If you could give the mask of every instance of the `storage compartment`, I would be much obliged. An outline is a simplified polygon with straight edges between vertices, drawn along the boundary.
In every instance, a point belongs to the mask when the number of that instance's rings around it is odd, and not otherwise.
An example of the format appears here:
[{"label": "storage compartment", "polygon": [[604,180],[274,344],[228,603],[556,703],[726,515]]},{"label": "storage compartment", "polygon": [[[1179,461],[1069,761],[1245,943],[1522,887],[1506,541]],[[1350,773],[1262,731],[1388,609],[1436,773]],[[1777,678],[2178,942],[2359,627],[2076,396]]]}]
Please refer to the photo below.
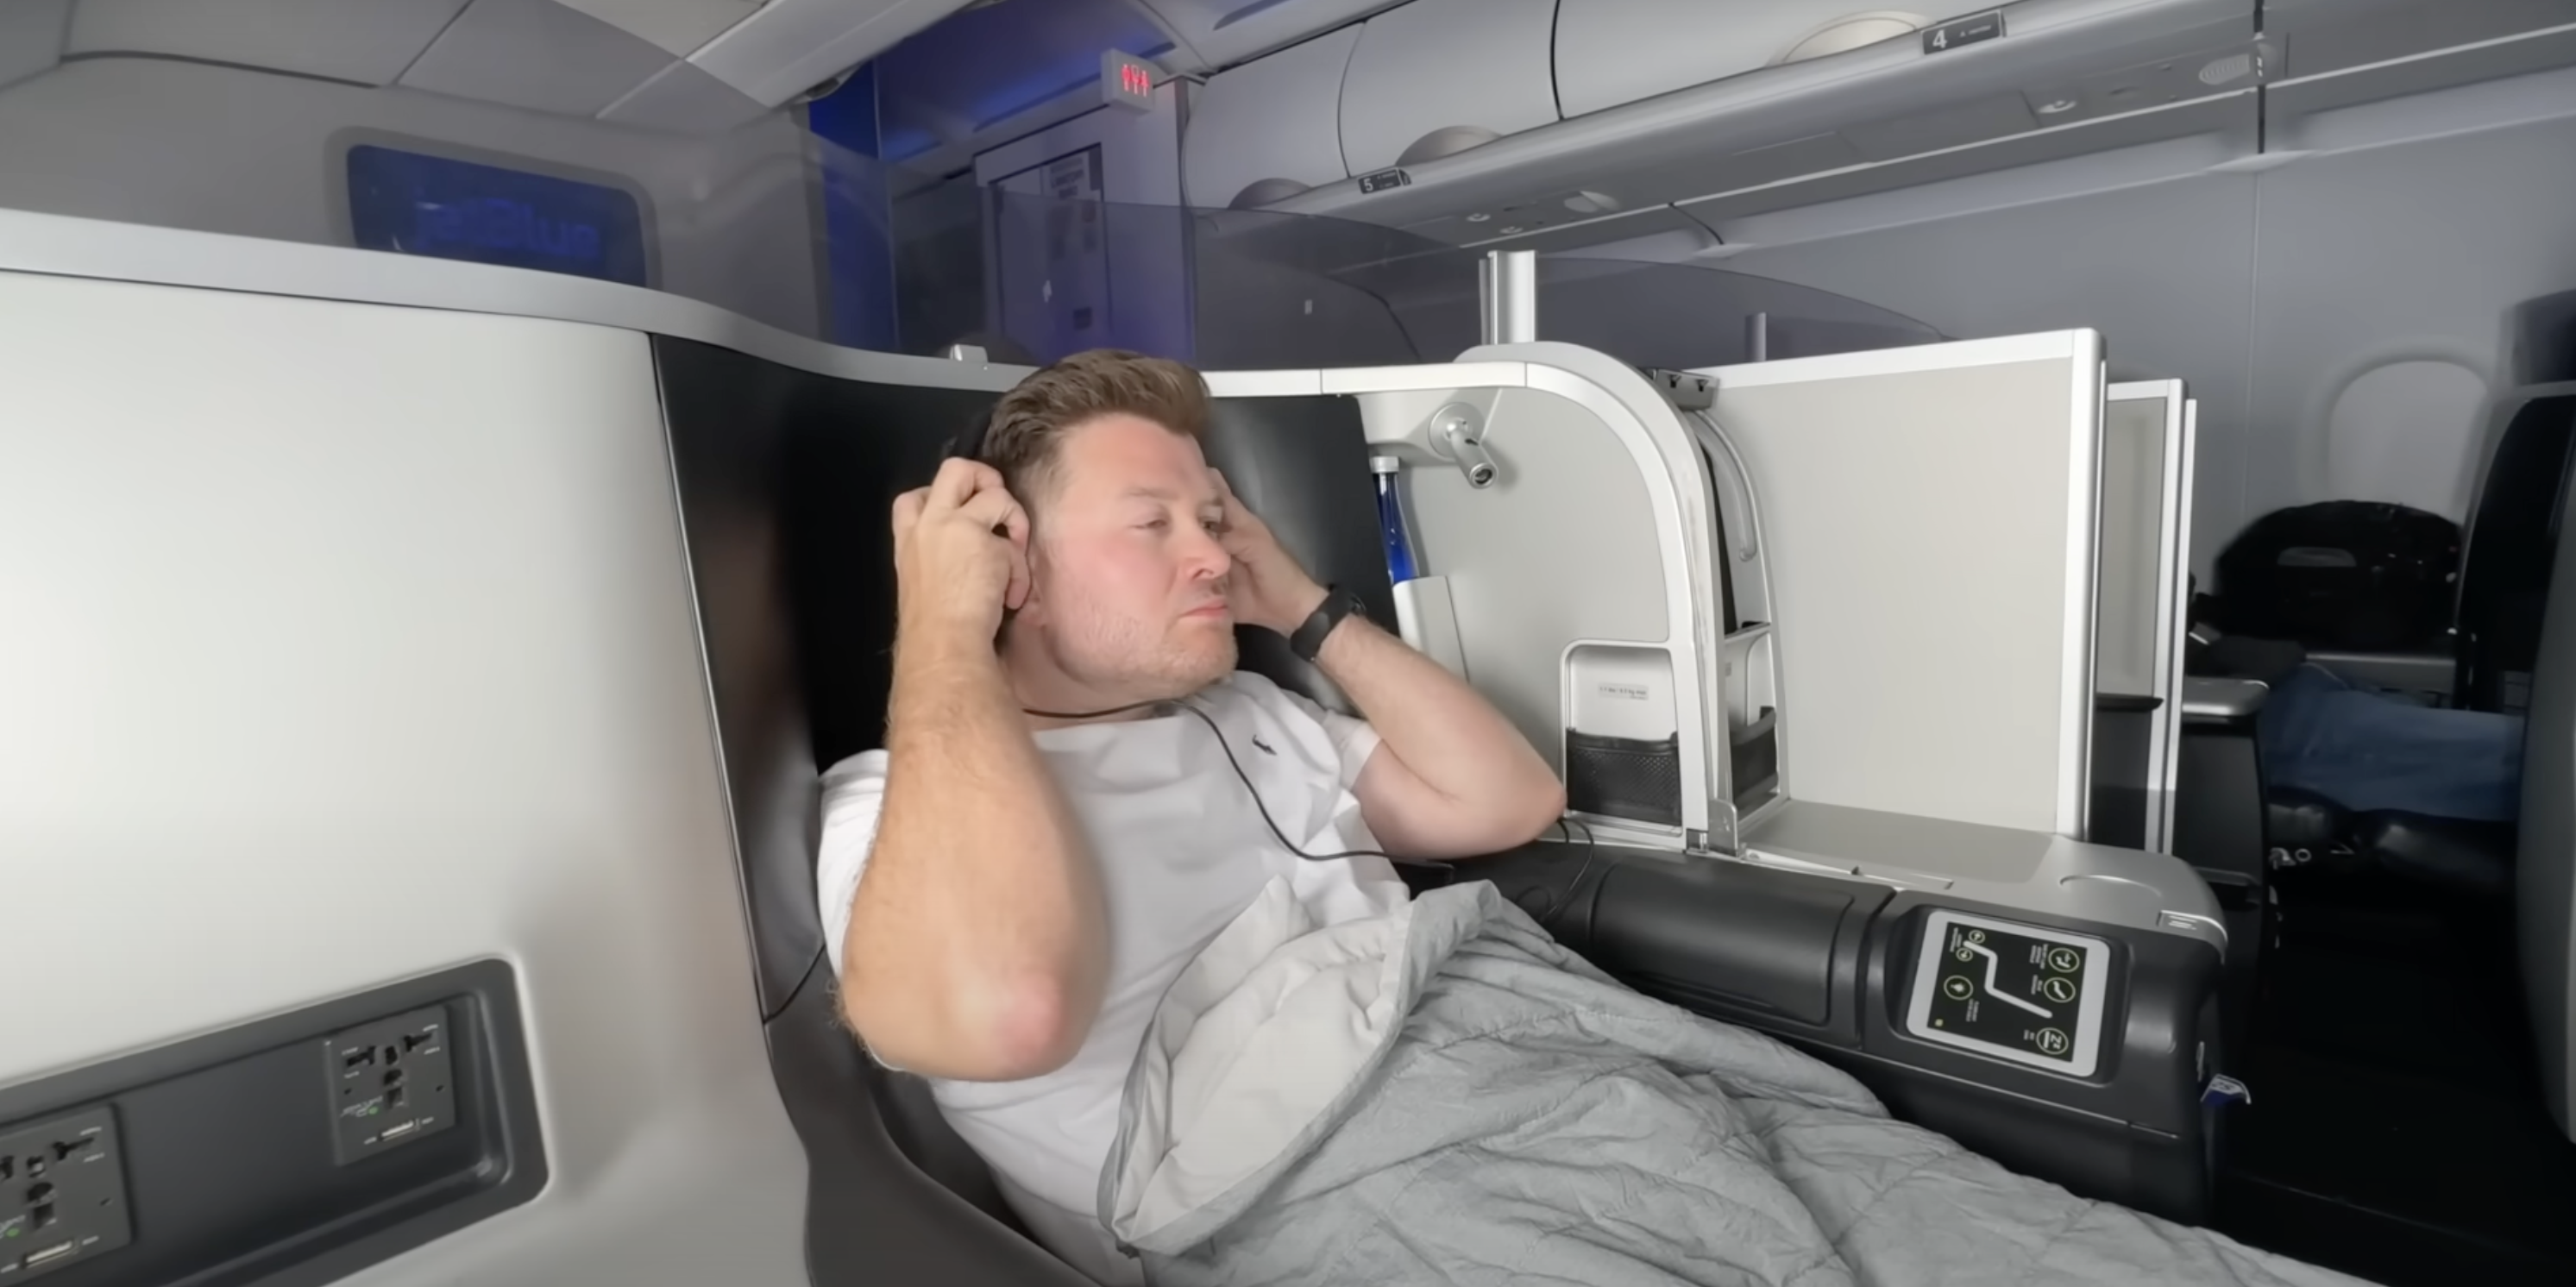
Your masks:
[{"label": "storage compartment", "polygon": [[1857,1018],[1849,1001],[1850,977],[1843,978],[1844,1001],[1835,1004],[1837,947],[1861,939],[1871,912],[1886,901],[1886,890],[1856,883],[1844,885],[1700,860],[1671,860],[1655,866],[1617,865],[1604,877],[1591,920],[1601,932],[1596,963],[1704,1013],[1755,1023],[1792,1024],[1817,1030],[1832,1025],[1855,1035]]},{"label": "storage compartment", "polygon": [[1682,788],[1678,714],[1670,653],[1660,646],[1582,642],[1567,650],[1564,680],[1564,761],[1568,808],[1576,813],[1674,827],[1682,825]]},{"label": "storage compartment", "polygon": [[1193,97],[1182,143],[1184,185],[1188,204],[1199,209],[1258,206],[1349,177],[1342,150],[1340,107],[1343,79],[1362,31],[1354,25],[1215,76]]},{"label": "storage compartment", "polygon": [[1140,6],[1156,13],[1175,39],[1197,53],[1205,66],[1224,67],[1277,50],[1290,54],[1305,46],[1293,44],[1319,31],[1340,26],[1344,32],[1371,13],[1393,7],[1402,0],[1135,0]]},{"label": "storage compartment", "polygon": [[2437,5],[2415,0],[2265,0],[2262,11],[2265,33],[2279,42],[2286,77],[2303,78],[2411,59],[2437,51],[2491,43],[2508,44],[2516,37],[2568,24],[2570,15],[2564,0],[2447,0]]},{"label": "storage compartment", "polygon": [[1353,176],[1434,160],[1558,120],[1549,34],[1556,17],[1556,0],[1417,0],[1371,19],[1362,30],[1341,91],[1340,148]]},{"label": "storage compartment", "polygon": [[[1906,1],[1859,0],[1800,29],[1766,27],[1765,9],[1810,13],[1803,5],[1699,5],[1685,22],[1655,23],[1649,6],[1570,0],[1552,26],[1523,33],[1531,6],[1420,0],[1371,21],[1344,96],[1344,149],[1355,176],[1384,165],[1440,124],[1481,125],[1502,137],[1464,158],[1407,165],[1409,183],[1391,190],[1345,181],[1283,202],[1284,212],[1356,219],[1465,245],[1546,231],[1552,246],[1573,244],[1560,225],[1507,219],[1500,213],[1580,197],[1590,215],[1676,203],[1725,236],[1725,222],[1770,211],[2174,139],[2225,134],[2230,149],[2246,147],[2259,115],[2250,91],[2263,83],[2251,0],[2025,0],[2003,7],[2002,34],[1927,53],[1920,35],[1849,44],[1885,27],[1863,23],[1835,35],[1835,17],[1910,13]],[[1471,8],[1478,13],[1437,47],[1432,71],[1373,51],[1383,27]],[[1521,119],[1432,120],[1503,100],[1526,106]],[[1444,112],[1389,115],[1399,97],[1439,96]],[[1600,225],[1602,241],[1636,234],[1614,219]],[[1782,51],[1840,51],[1771,66]],[[1696,31],[1724,24],[1728,35],[1697,38]],[[1534,130],[1561,104],[1565,120]],[[1541,51],[1533,61],[1521,41],[1534,37]],[[1625,34],[1597,30],[1605,20],[1620,23]]]},{"label": "storage compartment", "polygon": [[[2220,953],[2194,936],[1896,890],[1878,883],[1610,846],[1543,843],[1461,867],[1462,878],[1489,880],[1569,947],[1642,992],[1777,1037],[1858,1077],[1901,1118],[1942,1133],[2016,1171],[2059,1183],[2080,1194],[2193,1224],[2207,1220],[2214,1148],[2201,1086],[2225,1068],[2217,1028]],[[1943,1041],[1916,1034],[1966,1011],[1949,980],[1972,964],[1976,999],[1989,997],[1983,957],[1956,958],[1970,931],[2002,957],[1992,981],[2072,1020],[2010,1027],[2000,1045]]]},{"label": "storage compartment", "polygon": [[1554,41],[1556,87],[1562,111],[1569,118],[1783,63],[1843,52],[1913,33],[1947,8],[1923,9],[1905,2],[1877,3],[1872,0],[1777,0],[1759,5],[1706,3],[1702,0],[1562,0]]},{"label": "storage compartment", "polygon": [[1724,705],[1729,738],[1731,792],[1740,821],[1781,796],[1778,693],[1773,629],[1767,625],[1755,625],[1728,636],[1725,641]]}]

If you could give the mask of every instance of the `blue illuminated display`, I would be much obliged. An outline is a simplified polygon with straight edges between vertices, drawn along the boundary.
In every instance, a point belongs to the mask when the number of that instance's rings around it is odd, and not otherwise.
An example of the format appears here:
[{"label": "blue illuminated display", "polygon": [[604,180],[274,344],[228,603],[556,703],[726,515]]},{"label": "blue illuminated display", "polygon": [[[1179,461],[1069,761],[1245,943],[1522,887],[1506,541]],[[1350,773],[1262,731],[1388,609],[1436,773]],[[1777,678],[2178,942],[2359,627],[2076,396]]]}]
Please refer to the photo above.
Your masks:
[{"label": "blue illuminated display", "polygon": [[346,153],[352,237],[358,247],[579,275],[640,286],[650,285],[642,213],[632,194],[602,185],[362,144]]}]

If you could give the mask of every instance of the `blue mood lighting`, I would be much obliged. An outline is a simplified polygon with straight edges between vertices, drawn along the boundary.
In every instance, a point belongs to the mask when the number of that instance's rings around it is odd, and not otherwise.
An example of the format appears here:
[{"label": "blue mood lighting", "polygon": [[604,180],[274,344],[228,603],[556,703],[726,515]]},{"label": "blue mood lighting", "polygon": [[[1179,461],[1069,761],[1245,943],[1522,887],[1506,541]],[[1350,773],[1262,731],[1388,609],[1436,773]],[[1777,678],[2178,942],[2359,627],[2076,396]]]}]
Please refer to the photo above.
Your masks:
[{"label": "blue mood lighting", "polygon": [[631,193],[596,184],[369,145],[351,147],[346,161],[353,240],[358,247],[584,276],[639,286],[650,285],[642,212]]}]

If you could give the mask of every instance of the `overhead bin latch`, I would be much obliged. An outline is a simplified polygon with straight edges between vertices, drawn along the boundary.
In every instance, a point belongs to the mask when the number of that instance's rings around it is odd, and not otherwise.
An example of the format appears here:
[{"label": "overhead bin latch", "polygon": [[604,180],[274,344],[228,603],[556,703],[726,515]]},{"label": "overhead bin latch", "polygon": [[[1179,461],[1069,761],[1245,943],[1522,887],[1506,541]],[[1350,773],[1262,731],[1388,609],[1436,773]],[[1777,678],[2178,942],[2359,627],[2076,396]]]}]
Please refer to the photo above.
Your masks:
[{"label": "overhead bin latch", "polygon": [[1643,372],[1677,411],[1687,412],[1707,410],[1713,406],[1716,388],[1714,379],[1691,372],[1649,368]]}]

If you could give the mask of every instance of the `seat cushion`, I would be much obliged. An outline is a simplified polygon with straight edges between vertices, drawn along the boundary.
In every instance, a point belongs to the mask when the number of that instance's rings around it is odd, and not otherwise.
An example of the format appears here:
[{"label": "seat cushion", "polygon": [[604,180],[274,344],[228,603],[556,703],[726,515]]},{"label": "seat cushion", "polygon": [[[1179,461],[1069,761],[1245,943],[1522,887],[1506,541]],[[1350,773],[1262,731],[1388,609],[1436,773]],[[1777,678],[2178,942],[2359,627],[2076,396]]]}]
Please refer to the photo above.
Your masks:
[{"label": "seat cushion", "polygon": [[2398,812],[2375,812],[2355,816],[2352,839],[2357,856],[2395,875],[2471,895],[2502,897],[2510,894],[2513,882],[2516,828],[2509,824],[2465,821]]}]

